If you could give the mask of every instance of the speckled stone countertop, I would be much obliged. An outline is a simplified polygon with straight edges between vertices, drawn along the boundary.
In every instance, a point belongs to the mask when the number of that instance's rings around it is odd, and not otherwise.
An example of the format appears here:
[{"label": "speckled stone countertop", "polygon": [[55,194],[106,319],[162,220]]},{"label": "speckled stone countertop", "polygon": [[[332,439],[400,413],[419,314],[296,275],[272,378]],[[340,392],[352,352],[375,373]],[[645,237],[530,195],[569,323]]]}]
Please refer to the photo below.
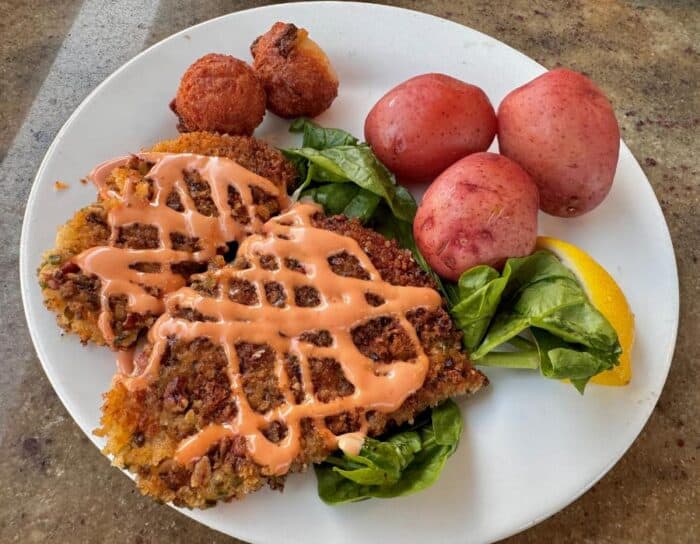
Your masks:
[{"label": "speckled stone countertop", "polygon": [[[700,130],[700,4],[696,1],[578,1],[487,0],[403,1],[389,3],[424,11],[462,23],[502,40],[548,67],[567,66],[588,74],[607,92],[615,107],[625,140],[650,179],[668,221],[677,256],[680,279],[681,315],[676,354],[666,386],[648,425],[620,462],[591,490],[560,513],[507,542],[700,543],[700,363],[700,285],[698,261],[700,254],[700,150],[696,144]],[[208,529],[170,509],[139,496],[128,479],[110,466],[73,422],[48,383],[32,348],[21,305],[17,265],[21,220],[30,185],[43,154],[67,116],[104,77],[143,48],[186,26],[233,11],[271,2],[209,0],[195,1],[0,0],[0,153],[3,194],[0,204],[0,362],[0,542],[161,542],[220,543],[236,541]]]}]

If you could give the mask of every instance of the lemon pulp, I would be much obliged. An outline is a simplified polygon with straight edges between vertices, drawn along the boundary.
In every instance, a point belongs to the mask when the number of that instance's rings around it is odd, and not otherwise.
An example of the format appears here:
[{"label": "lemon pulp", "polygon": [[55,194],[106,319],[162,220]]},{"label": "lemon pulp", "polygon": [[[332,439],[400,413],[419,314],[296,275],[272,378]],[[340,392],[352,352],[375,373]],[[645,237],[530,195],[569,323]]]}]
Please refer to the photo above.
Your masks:
[{"label": "lemon pulp", "polygon": [[592,303],[606,318],[616,331],[623,351],[617,366],[612,369],[601,373],[592,378],[591,382],[596,384],[617,386],[626,385],[631,380],[631,353],[634,336],[634,317],[622,290],[609,273],[587,253],[572,244],[550,237],[537,237],[537,248],[551,251],[577,276]]}]

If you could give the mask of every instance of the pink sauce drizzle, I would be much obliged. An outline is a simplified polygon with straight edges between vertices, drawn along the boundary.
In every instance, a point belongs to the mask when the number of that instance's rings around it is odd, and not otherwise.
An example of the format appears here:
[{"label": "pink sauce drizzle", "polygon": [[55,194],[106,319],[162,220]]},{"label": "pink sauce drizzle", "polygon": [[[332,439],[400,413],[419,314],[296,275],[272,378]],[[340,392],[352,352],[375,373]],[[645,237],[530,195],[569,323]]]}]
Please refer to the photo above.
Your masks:
[{"label": "pink sauce drizzle", "polygon": [[[240,241],[249,234],[261,231],[263,222],[257,216],[251,188],[257,187],[279,199],[282,209],[289,203],[286,193],[269,180],[259,176],[227,158],[185,154],[145,152],[135,156],[154,164],[147,176],[153,183],[153,197],[150,202],[134,192],[135,185],[140,179],[129,178],[121,194],[112,189],[109,183],[113,169],[127,165],[132,157],[122,157],[108,161],[95,168],[89,177],[96,185],[102,197],[117,199],[120,203],[108,212],[108,223],[111,229],[111,237],[107,246],[98,246],[84,251],[73,259],[84,273],[97,276],[101,282],[101,309],[98,326],[106,342],[113,346],[115,340],[109,298],[116,295],[127,295],[127,310],[135,313],[160,315],[164,310],[162,296],[185,285],[185,279],[171,270],[171,264],[186,261],[205,263],[230,241]],[[115,247],[120,228],[135,223],[151,225],[158,227],[159,247],[155,249],[134,249]],[[188,191],[183,172],[197,172],[211,189],[211,197],[218,211],[218,216],[207,216],[199,213]],[[250,220],[245,226],[234,219],[232,209],[228,202],[228,186],[233,186],[238,192]],[[198,239],[199,249],[193,252],[172,249],[171,233],[179,233]],[[159,272],[143,272],[130,268],[137,263],[159,263],[161,268]],[[166,206],[167,198],[174,190],[177,194],[184,211],[180,212]],[[146,288],[157,289],[161,296],[153,296]]]},{"label": "pink sauce drizzle", "polygon": [[[310,417],[322,431],[330,449],[340,446],[351,452],[358,452],[367,431],[366,417],[359,431],[335,437],[325,426],[323,418],[358,409],[391,412],[397,410],[408,397],[423,385],[429,366],[429,361],[412,326],[405,317],[408,311],[418,308],[437,309],[441,304],[441,297],[434,289],[392,285],[383,280],[369,258],[354,239],[312,226],[312,216],[320,210],[313,204],[301,203],[266,223],[263,229],[266,234],[249,236],[240,246],[239,253],[251,266],[245,269],[224,268],[213,272],[220,287],[217,297],[207,297],[190,288],[183,288],[165,297],[166,311],[148,333],[152,348],[149,358],[131,373],[125,373],[117,378],[131,391],[146,387],[155,380],[170,337],[191,341],[202,336],[223,347],[227,358],[231,393],[238,409],[235,418],[225,424],[212,424],[181,442],[174,456],[177,462],[187,464],[199,458],[224,437],[244,435],[251,458],[273,475],[285,474],[301,450],[301,421]],[[268,345],[276,352],[275,373],[285,401],[262,415],[249,405],[244,392],[235,344],[242,341]],[[357,325],[379,316],[393,316],[412,340],[416,355],[414,359],[378,365],[360,352],[353,342],[351,331]],[[338,361],[347,380],[354,385],[354,393],[322,403],[315,398],[309,360],[313,357],[334,359]],[[328,257],[343,251],[355,256],[370,276],[370,281],[336,275],[329,266]],[[249,307],[228,299],[228,285],[232,279],[244,279],[256,287],[259,302]],[[298,357],[305,399],[296,405],[284,366],[284,356],[288,353]],[[304,266],[305,275],[280,265],[275,271],[261,268],[259,255],[274,255],[281,262],[286,257],[297,259]],[[294,287],[315,286],[322,302],[313,308],[294,305]],[[265,297],[264,284],[271,281],[282,283],[287,294],[287,306],[279,307],[270,304]],[[319,347],[300,340],[301,333],[320,329],[328,330],[333,339],[331,347]],[[278,443],[270,442],[261,431],[277,420],[287,426],[287,435]],[[216,320],[192,322],[172,316],[178,308],[190,308]],[[378,306],[369,305],[365,297],[367,291],[381,296],[385,302]]]}]

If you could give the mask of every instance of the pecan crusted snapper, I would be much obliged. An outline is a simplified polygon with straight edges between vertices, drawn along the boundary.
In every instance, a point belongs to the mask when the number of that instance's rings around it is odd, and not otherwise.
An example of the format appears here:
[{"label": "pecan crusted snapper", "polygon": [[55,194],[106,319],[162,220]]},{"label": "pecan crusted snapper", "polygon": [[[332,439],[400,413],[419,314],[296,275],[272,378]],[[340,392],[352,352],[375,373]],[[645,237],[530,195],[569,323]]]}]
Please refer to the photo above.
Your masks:
[{"label": "pecan crusted snapper", "polygon": [[163,310],[162,297],[168,292],[185,285],[192,274],[204,272],[210,264],[221,266],[229,244],[259,230],[264,222],[286,205],[286,187],[296,179],[295,169],[279,152],[264,142],[251,138],[202,133],[191,133],[158,144],[149,151],[105,163],[94,170],[90,177],[100,190],[97,202],[79,211],[59,230],[55,248],[47,252],[38,272],[46,306],[57,314],[58,323],[65,330],[79,335],[82,340],[124,349],[134,344],[140,332],[151,326]]},{"label": "pecan crusted snapper", "polygon": [[281,488],[286,474],[305,470],[309,463],[320,462],[337,449],[357,453],[364,436],[379,436],[451,396],[474,392],[488,383],[485,376],[473,368],[461,347],[461,334],[455,328],[431,279],[420,269],[408,251],[345,216],[325,217],[317,206],[301,202],[266,223],[262,233],[243,240],[234,264],[194,276],[191,285],[166,296],[165,311],[150,330],[148,346],[116,378],[105,398],[99,435],[107,438],[105,453],[113,456],[114,463],[135,473],[141,491],[161,501],[199,508],[242,497],[263,487]]}]

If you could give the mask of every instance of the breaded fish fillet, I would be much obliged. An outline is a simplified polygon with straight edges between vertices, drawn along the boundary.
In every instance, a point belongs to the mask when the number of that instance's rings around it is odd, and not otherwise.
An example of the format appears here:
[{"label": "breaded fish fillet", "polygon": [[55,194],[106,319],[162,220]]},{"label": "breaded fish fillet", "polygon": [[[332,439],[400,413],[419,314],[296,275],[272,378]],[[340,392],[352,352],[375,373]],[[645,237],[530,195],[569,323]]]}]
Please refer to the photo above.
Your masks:
[{"label": "breaded fish fillet", "polygon": [[[345,216],[326,217],[318,211],[309,216],[314,229],[336,236],[309,236],[294,230],[288,212],[266,223],[267,236],[248,237],[233,265],[193,277],[191,286],[169,296],[166,310],[149,334],[151,343],[135,361],[136,372],[118,377],[105,397],[99,434],[108,440],[104,452],[112,456],[115,464],[136,474],[140,491],[158,500],[196,509],[242,497],[266,485],[281,489],[286,473],[306,470],[309,463],[320,462],[339,446],[327,438],[358,432],[374,437],[414,418],[417,414],[451,396],[472,393],[487,384],[487,378],[472,366],[461,346],[461,333],[455,328],[429,276],[418,267],[410,252]],[[424,356],[426,371],[417,387],[408,391],[391,412],[360,404],[339,412],[325,409],[333,403],[362,397],[362,380],[355,379],[358,359],[380,378],[412,368]],[[300,419],[299,446],[288,463],[276,468],[259,460],[261,448],[273,456],[294,430],[281,415],[310,407],[325,415]],[[331,240],[356,250],[339,249],[312,261],[314,246]],[[192,437],[203,437],[213,435],[195,455],[183,455]],[[242,433],[244,407],[249,417],[265,423],[261,428]],[[238,331],[222,343],[220,333],[198,336],[197,330],[226,331],[229,325]],[[274,246],[289,243],[283,257],[250,248]],[[367,313],[357,321],[352,316],[344,333],[332,323],[341,323],[343,311],[355,316]],[[319,312],[308,330],[297,323],[316,308]],[[416,292],[438,302],[432,306],[410,302]],[[331,275],[332,294],[323,290]],[[291,225],[289,237],[280,225]],[[347,333],[344,352],[340,335]],[[387,403],[394,393],[388,388],[386,392]],[[351,297],[364,292],[364,301]],[[263,313],[271,319],[254,320]],[[290,346],[287,352],[273,346]]]},{"label": "breaded fish fillet", "polygon": [[[81,210],[58,231],[55,248],[46,252],[38,274],[47,308],[57,314],[57,321],[64,330],[78,335],[83,342],[107,343],[116,348],[127,348],[135,342],[140,332],[152,325],[159,312],[139,312],[130,310],[127,295],[118,293],[108,296],[110,326],[114,336],[110,342],[106,342],[98,322],[105,309],[101,293],[101,280],[94,274],[86,273],[76,262],[76,257],[85,250],[110,244],[120,248],[139,250],[157,249],[162,245],[159,235],[159,225],[137,222],[117,227],[116,237],[109,220],[109,211],[124,205],[125,191],[133,191],[131,198],[140,198],[152,202],[155,197],[149,173],[154,164],[135,155],[127,163],[119,165],[110,172],[97,202]],[[276,149],[254,138],[194,132],[182,135],[176,139],[157,143],[150,151],[160,153],[187,153],[232,159],[248,170],[271,181],[284,193],[287,186],[293,184],[296,174],[294,167]],[[209,216],[218,214],[209,185],[195,172],[184,172],[186,197],[173,192],[167,197],[167,206],[177,212],[187,213],[182,198],[190,199],[198,214]],[[181,258],[179,262],[169,263],[171,272],[182,277],[183,285],[192,274],[206,270],[208,265],[220,266],[224,262],[220,257],[206,262],[192,258]],[[256,215],[265,220],[280,211],[280,201],[263,191],[253,193]],[[186,257],[201,248],[198,239],[185,232],[170,233],[170,246]],[[229,200],[235,220],[241,223],[251,222],[238,194],[230,193]],[[145,261],[129,265],[133,270],[146,274],[159,272],[161,264]],[[165,290],[160,284],[143,287],[156,298],[162,297]],[[216,252],[223,255],[227,248],[222,245]]]}]

